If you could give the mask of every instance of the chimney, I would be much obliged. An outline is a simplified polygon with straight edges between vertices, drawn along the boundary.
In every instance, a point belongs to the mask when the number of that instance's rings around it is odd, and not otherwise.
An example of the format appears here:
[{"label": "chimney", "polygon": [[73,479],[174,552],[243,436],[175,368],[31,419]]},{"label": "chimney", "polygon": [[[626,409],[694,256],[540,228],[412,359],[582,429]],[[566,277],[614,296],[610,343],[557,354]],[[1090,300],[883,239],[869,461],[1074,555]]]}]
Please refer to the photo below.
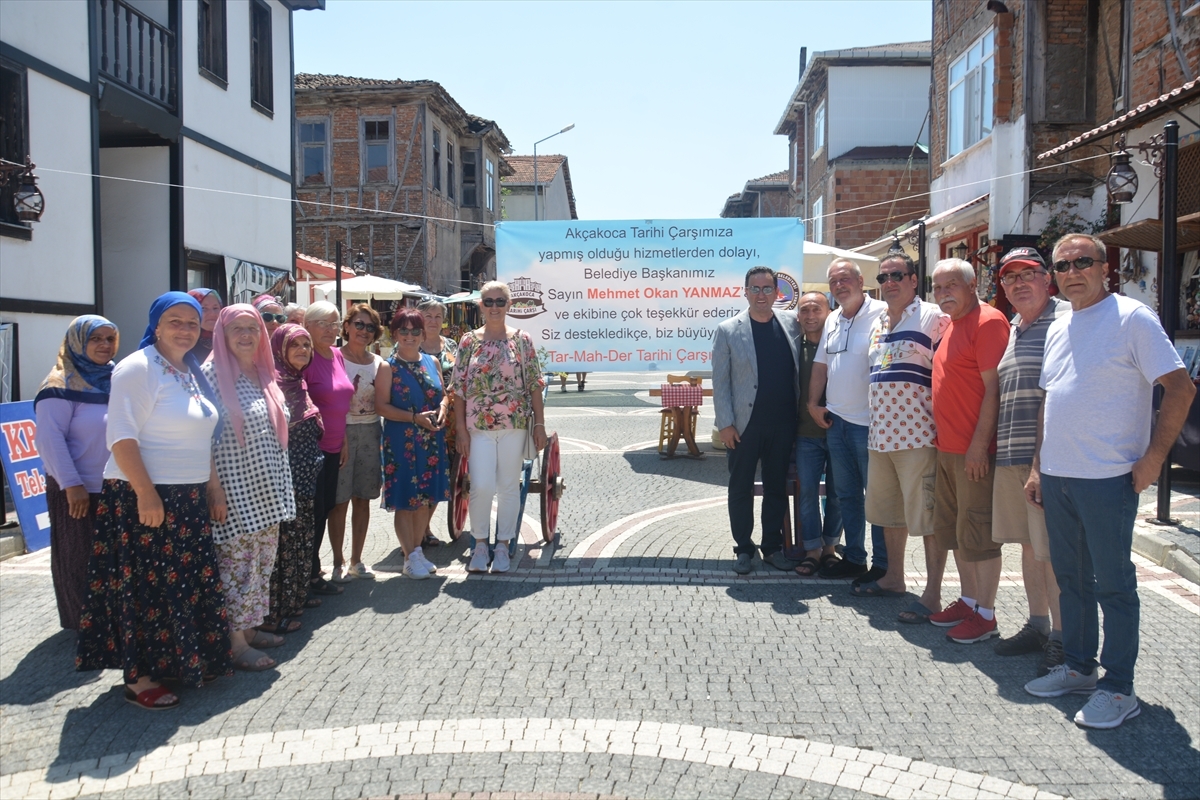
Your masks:
[{"label": "chimney", "polygon": [[799,62],[799,74],[798,81],[802,79],[805,71],[807,60],[807,47],[802,47],[800,51]]}]

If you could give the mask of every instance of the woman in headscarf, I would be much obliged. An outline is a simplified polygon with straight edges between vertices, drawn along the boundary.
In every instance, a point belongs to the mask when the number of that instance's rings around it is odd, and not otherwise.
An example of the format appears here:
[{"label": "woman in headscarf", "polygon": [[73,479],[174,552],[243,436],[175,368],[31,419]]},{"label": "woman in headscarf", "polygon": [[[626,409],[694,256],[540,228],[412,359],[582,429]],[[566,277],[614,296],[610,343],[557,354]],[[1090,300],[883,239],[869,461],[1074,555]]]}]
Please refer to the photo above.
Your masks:
[{"label": "woman in headscarf", "polygon": [[278,328],[286,319],[283,307],[275,296],[267,294],[263,294],[252,299],[251,304],[261,315],[270,338]]},{"label": "woman in headscarf", "polygon": [[209,521],[226,519],[225,499],[212,462],[212,436],[219,427],[218,410],[209,397],[213,393],[190,354],[201,332],[201,305],[186,293],[168,292],[153,302],[140,350],[123,359],[112,372],[106,441],[112,454],[106,465],[88,574],[88,594],[80,620],[76,662],[77,670],[123,669],[125,699],[150,711],[177,707],[180,697],[160,684],[166,678],[193,687],[230,672],[231,657],[228,621]]},{"label": "woman in headscarf", "polygon": [[222,304],[220,297],[216,290],[207,288],[196,288],[187,293],[200,304],[202,312],[200,336],[196,344],[189,354],[194,357],[198,364],[203,364],[207,359],[213,348],[213,332]]},{"label": "woman in headscarf", "polygon": [[100,496],[104,466],[109,457],[105,434],[113,362],[119,343],[117,326],[100,315],[79,316],[69,325],[55,365],[42,384],[33,402],[37,418],[37,447],[46,471],[46,493],[50,521],[51,571],[61,625],[65,629],[78,630],[80,613],[86,594],[88,560],[91,554],[96,505]]},{"label": "woman in headscarf", "polygon": [[258,649],[283,645],[283,637],[254,629],[263,624],[269,612],[269,586],[278,547],[278,525],[295,517],[294,495],[287,455],[288,423],[283,394],[275,382],[275,366],[263,319],[252,305],[235,304],[222,309],[215,326],[212,357],[201,368],[206,379],[215,387],[221,412],[227,422],[213,449],[216,473],[225,492],[228,511],[226,519],[214,524],[212,530],[225,596],[235,668],[256,672],[274,667],[276,662]]},{"label": "woman in headscarf", "polygon": [[314,532],[314,497],[318,476],[325,457],[318,444],[323,432],[321,415],[309,396],[303,372],[311,360],[313,344],[310,334],[301,326],[288,323],[280,325],[271,339],[277,383],[283,395],[289,414],[288,453],[296,511],[295,520],[280,522],[275,568],[270,578],[270,614],[260,629],[270,632],[289,633],[299,629],[301,623],[293,618],[301,615],[306,605],[318,606],[321,601],[316,596],[306,602],[311,564]]}]

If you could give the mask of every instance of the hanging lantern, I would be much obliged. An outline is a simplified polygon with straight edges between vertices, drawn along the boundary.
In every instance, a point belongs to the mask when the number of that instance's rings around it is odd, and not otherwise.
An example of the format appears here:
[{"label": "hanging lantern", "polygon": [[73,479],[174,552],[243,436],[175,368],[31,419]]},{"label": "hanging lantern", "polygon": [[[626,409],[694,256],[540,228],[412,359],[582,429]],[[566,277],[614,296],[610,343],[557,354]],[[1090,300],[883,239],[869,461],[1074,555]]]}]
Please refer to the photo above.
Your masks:
[{"label": "hanging lantern", "polygon": [[951,247],[948,251],[952,257],[966,262],[968,253],[968,246],[965,241],[960,241],[959,243]]},{"label": "hanging lantern", "polygon": [[38,187],[32,169],[33,165],[31,163],[20,181],[19,187],[13,195],[14,206],[18,219],[25,222],[38,222],[44,212],[45,204],[44,196]]},{"label": "hanging lantern", "polygon": [[1138,176],[1131,164],[1130,154],[1122,147],[1118,148],[1111,156],[1111,167],[1106,181],[1110,204],[1129,204],[1134,198],[1138,189]]}]

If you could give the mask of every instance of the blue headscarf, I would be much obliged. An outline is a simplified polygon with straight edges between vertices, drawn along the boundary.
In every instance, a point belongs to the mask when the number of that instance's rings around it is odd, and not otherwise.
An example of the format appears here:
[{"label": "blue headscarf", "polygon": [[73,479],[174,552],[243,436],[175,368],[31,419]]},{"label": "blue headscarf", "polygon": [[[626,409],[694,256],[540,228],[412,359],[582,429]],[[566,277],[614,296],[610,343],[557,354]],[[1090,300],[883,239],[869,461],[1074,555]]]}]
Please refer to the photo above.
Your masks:
[{"label": "blue headscarf", "polygon": [[108,403],[114,363],[98,364],[86,355],[88,339],[97,328],[111,327],[117,333],[117,325],[102,316],[89,314],[78,317],[69,324],[55,366],[42,383],[34,400],[34,404],[45,398],[61,398],[69,401],[104,405]]},{"label": "blue headscarf", "polygon": [[[183,304],[190,306],[196,311],[198,318],[202,317],[203,311],[199,302],[188,293],[174,291],[159,295],[150,308],[148,325],[138,348],[144,348],[155,344],[157,340],[156,329],[163,314],[170,308],[176,305]],[[202,373],[199,362],[189,352],[183,358],[199,388],[207,400],[216,408],[220,407],[216,394]],[[218,423],[213,434],[213,442],[218,441],[225,421],[218,416]],[[205,416],[211,416],[212,412],[205,405],[204,410]]]}]

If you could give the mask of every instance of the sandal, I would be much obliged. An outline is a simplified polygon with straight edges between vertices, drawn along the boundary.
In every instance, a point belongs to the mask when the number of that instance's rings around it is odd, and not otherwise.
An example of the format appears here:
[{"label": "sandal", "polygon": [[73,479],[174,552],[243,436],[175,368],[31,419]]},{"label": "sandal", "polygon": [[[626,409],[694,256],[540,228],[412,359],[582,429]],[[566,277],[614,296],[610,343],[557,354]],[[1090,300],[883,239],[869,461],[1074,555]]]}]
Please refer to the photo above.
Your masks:
[{"label": "sandal", "polygon": [[[299,621],[288,618],[283,618],[277,623],[265,622],[254,630],[271,634],[280,634],[293,633],[297,631],[302,627]],[[269,646],[278,646],[276,645],[266,645]]]},{"label": "sandal", "polygon": [[[233,666],[239,670],[253,672],[259,672],[272,669],[277,666],[277,662],[252,647],[247,647],[242,653],[235,657]],[[256,663],[264,657],[271,663],[264,665]]]},{"label": "sandal", "polygon": [[249,638],[248,643],[252,648],[272,648],[282,646],[285,642],[284,637],[271,632],[267,632],[256,629],[253,629],[253,635]]},{"label": "sandal", "polygon": [[818,565],[818,572],[824,571],[827,567],[840,562],[842,560],[837,554],[825,554],[820,557]]},{"label": "sandal", "polygon": [[[127,702],[133,704],[150,711],[169,710],[179,706],[181,699],[165,686],[160,686],[137,693],[128,685],[124,686],[124,696]],[[158,703],[157,701],[166,696],[174,697],[174,702]]]},{"label": "sandal", "polygon": [[310,583],[310,592],[317,594],[330,596],[343,594],[345,588],[341,586],[335,586],[323,578],[320,578]]},{"label": "sandal", "polygon": [[440,546],[444,543],[431,533],[429,533],[422,539],[422,548],[431,548]]},{"label": "sandal", "polygon": [[913,603],[906,609],[898,614],[898,620],[903,623],[912,624],[921,624],[927,622],[930,616],[935,612],[927,608],[919,601],[913,601]]},{"label": "sandal", "polygon": [[795,569],[795,572],[802,577],[812,577],[816,575],[821,566],[817,559],[812,557],[805,557]]}]

